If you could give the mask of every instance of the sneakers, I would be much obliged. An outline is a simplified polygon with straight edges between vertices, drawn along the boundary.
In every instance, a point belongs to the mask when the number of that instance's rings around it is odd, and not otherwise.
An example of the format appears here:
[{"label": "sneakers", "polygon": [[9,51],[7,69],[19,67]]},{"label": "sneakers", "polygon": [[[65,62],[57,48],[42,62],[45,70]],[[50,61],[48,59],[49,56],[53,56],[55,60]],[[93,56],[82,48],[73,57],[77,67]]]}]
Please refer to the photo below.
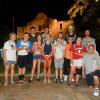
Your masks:
[{"label": "sneakers", "polygon": [[52,81],[48,80],[48,84],[52,83],[50,82]]},{"label": "sneakers", "polygon": [[13,85],[15,83],[14,80],[11,80],[11,84]]},{"label": "sneakers", "polygon": [[40,78],[35,79],[38,81],[40,81]]},{"label": "sneakers", "polygon": [[66,82],[68,77],[66,76],[68,75],[64,75],[64,81]]},{"label": "sneakers", "polygon": [[46,83],[46,79],[44,79],[44,83]]},{"label": "sneakers", "polygon": [[95,87],[93,95],[95,96],[99,96],[99,90],[100,89],[96,88]]},{"label": "sneakers", "polygon": [[68,82],[68,86],[69,86],[73,87],[74,86],[72,81],[70,81]]},{"label": "sneakers", "polygon": [[23,81],[27,81],[28,80],[25,76],[23,79]]},{"label": "sneakers", "polygon": [[34,80],[29,80],[28,83],[30,83]]},{"label": "sneakers", "polygon": [[57,79],[55,78],[54,82],[57,83]]},{"label": "sneakers", "polygon": [[79,83],[77,82],[74,84],[77,86],[79,86]]},{"label": "sneakers", "polygon": [[22,85],[23,85],[24,81],[23,80],[19,80],[18,79],[17,84]]},{"label": "sneakers", "polygon": [[[4,86],[8,86],[8,81],[5,81]],[[11,85],[13,85],[15,83],[14,80],[11,80]]]},{"label": "sneakers", "polygon": [[8,86],[8,81],[5,81],[4,86]]},{"label": "sneakers", "polygon": [[60,83],[63,83],[63,81],[64,80],[60,79]]}]

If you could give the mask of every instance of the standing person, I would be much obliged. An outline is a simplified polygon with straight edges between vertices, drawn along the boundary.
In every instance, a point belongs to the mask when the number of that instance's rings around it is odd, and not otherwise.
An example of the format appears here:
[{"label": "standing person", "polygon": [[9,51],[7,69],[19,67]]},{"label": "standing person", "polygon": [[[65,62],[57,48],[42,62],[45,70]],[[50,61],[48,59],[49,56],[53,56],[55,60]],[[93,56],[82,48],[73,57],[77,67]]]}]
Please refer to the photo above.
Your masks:
[{"label": "standing person", "polygon": [[76,85],[77,86],[79,86],[79,79],[81,74],[82,76],[82,65],[83,55],[86,51],[86,49],[83,45],[82,47],[82,41],[81,37],[78,37],[76,41],[76,44],[73,44],[70,49],[71,52],[73,56],[71,60],[72,60],[71,63],[71,69],[70,74],[69,78],[70,76],[69,81],[69,85],[73,85],[72,84],[73,75],[75,74],[76,71],[76,79],[75,77],[76,81],[75,79]]},{"label": "standing person", "polygon": [[28,54],[31,50],[32,49],[32,45],[30,41],[28,41],[29,37],[29,33],[25,32],[27,33],[24,33],[23,39],[18,41],[16,47],[18,51],[18,60],[19,70],[18,68],[19,81],[18,82],[19,84],[26,80],[24,75],[25,75],[26,68],[28,67]]},{"label": "standing person", "polygon": [[37,35],[36,28],[32,26],[30,29],[29,40],[31,43],[37,42],[36,41]]},{"label": "standing person", "polygon": [[90,30],[85,30],[85,36],[82,40],[82,44],[88,49],[89,45],[91,45],[91,44],[96,46],[94,38],[90,37]]},{"label": "standing person", "polygon": [[48,27],[45,27],[44,33],[42,35],[42,42],[45,43],[46,39],[46,35],[49,33],[51,35],[50,40],[52,44],[54,40],[53,41],[52,33],[50,32]]},{"label": "standing person", "polygon": [[73,43],[75,43],[76,39],[75,27],[73,25],[69,25],[67,31],[67,33],[65,37],[65,41],[68,41],[68,38],[71,37],[73,38]]},{"label": "standing person", "polygon": [[95,88],[93,94],[95,96],[99,96],[99,91],[100,93],[99,89],[99,85],[100,71],[100,56],[96,54],[95,54],[94,50],[95,52],[95,46],[93,45],[89,45],[88,50],[88,51],[83,57],[83,68],[82,72],[83,74],[83,78],[86,74],[86,80],[87,84],[89,87],[93,87],[94,85]]},{"label": "standing person", "polygon": [[72,53],[71,55],[70,49],[72,45],[73,41],[73,39],[74,38],[70,37],[69,36],[68,41],[65,46],[65,50],[64,61],[64,73],[63,71],[64,77],[64,81],[66,82],[69,74],[70,72],[70,64],[72,57]]},{"label": "standing person", "polygon": [[[37,35],[36,28],[32,26],[30,29],[29,40],[31,43],[32,44],[36,41]],[[29,65],[28,63],[28,68],[27,68],[30,73],[31,73],[31,69],[33,65],[32,66],[33,58],[33,54],[34,53],[30,52],[28,54]]]},{"label": "standing person", "polygon": [[82,40],[82,44],[86,47],[87,50],[88,48],[88,46],[92,44],[93,45],[95,46],[95,53],[99,55],[99,54],[96,50],[96,46],[95,39],[90,36],[90,30],[85,30],[85,36]]},{"label": "standing person", "polygon": [[42,41],[44,44],[46,40],[46,36],[49,32],[49,28],[47,27],[45,27],[44,33],[42,35]]},{"label": "standing person", "polygon": [[42,57],[42,46],[41,35],[38,35],[37,37],[37,41],[33,43],[32,52],[33,50],[33,65],[31,73],[31,80],[29,80],[30,83],[33,79],[35,70],[36,68],[36,64],[37,66],[37,81],[41,80],[40,79],[40,68]]},{"label": "standing person", "polygon": [[[66,43],[66,42],[63,38],[63,33],[61,32],[59,32],[57,37],[60,37],[63,45],[67,44]],[[57,40],[55,40],[54,43],[55,46],[57,44]]]},{"label": "standing person", "polygon": [[44,44],[43,45],[43,57],[44,71],[44,83],[46,83],[46,74],[48,68],[48,83],[50,83],[50,79],[51,69],[52,58],[53,50],[53,46],[51,42],[50,41],[50,34],[47,34],[46,36],[46,40]]},{"label": "standing person", "polygon": [[64,55],[64,46],[62,42],[60,37],[57,38],[57,43],[54,47],[54,55],[55,69],[55,82],[57,82],[58,78],[58,71],[60,68],[60,82],[62,83],[63,82],[62,78],[63,74],[63,69]]},{"label": "standing person", "polygon": [[4,86],[7,86],[8,85],[8,81],[9,69],[11,69],[11,84],[14,84],[14,69],[16,62],[16,46],[15,42],[16,38],[16,34],[14,33],[10,33],[9,38],[9,40],[8,41],[4,43],[4,56],[5,70],[5,81]]}]

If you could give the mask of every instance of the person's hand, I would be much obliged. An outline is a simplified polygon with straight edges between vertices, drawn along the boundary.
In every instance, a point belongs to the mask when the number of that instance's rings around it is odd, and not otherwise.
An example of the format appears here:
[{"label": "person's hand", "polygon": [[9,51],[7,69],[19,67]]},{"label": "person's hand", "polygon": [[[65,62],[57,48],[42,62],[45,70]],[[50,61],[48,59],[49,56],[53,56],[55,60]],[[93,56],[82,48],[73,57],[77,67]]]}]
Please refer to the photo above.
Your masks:
[{"label": "person's hand", "polygon": [[28,52],[30,52],[30,50],[28,48],[24,49]]}]

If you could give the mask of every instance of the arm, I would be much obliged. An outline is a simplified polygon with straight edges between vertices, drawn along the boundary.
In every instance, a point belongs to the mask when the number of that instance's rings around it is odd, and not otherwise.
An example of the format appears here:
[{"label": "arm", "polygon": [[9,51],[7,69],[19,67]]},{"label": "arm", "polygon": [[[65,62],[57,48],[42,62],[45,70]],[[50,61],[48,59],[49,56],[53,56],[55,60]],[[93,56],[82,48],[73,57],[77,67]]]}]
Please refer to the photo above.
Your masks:
[{"label": "arm", "polygon": [[6,56],[6,53],[7,49],[4,49],[4,56],[3,60],[4,58],[4,62],[5,64],[7,60]]},{"label": "arm", "polygon": [[53,56],[54,52],[54,45],[52,43],[52,51],[50,55]]},{"label": "arm", "polygon": [[21,46],[21,42],[20,44],[21,40],[19,40],[16,45],[16,50],[18,51],[23,49],[23,48],[19,46]]}]

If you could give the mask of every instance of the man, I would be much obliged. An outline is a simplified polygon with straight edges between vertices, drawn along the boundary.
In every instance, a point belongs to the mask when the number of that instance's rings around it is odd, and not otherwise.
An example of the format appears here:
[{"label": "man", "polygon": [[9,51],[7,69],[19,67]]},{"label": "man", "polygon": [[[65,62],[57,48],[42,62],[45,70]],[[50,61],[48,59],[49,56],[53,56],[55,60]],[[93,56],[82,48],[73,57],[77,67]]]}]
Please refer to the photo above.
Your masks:
[{"label": "man", "polygon": [[88,51],[83,57],[83,71],[82,69],[83,78],[86,74],[86,81],[89,87],[92,87],[94,84],[95,87],[93,95],[95,96],[99,96],[99,85],[100,71],[100,59],[99,54],[98,56],[95,52],[94,54],[95,46],[93,45],[89,45],[88,50]]},{"label": "man", "polygon": [[44,33],[42,35],[42,42],[45,43],[47,33],[48,35],[48,32],[51,36],[50,40],[52,44],[54,41],[52,35],[52,33],[50,32],[48,27],[45,27]]},{"label": "man", "polygon": [[16,38],[16,34],[14,33],[10,33],[9,37],[11,38],[6,42],[4,44],[4,49],[3,47],[4,51],[4,57],[5,71],[5,81],[4,86],[7,86],[8,85],[8,81],[9,69],[11,69],[11,84],[14,84],[14,69],[16,62],[16,46],[15,42]]},{"label": "man", "polygon": [[17,43],[16,47],[18,51],[18,63],[19,67],[18,71],[19,79],[18,83],[20,84],[21,83],[24,81],[25,81],[25,77],[24,77],[26,69],[28,66],[28,54],[31,50],[32,49],[32,45],[30,41],[28,41],[29,39],[29,33],[24,33],[23,40],[19,40]]},{"label": "man", "polygon": [[31,43],[35,42],[36,40],[37,35],[36,28],[32,26],[30,29],[30,33],[29,40]]},{"label": "man", "polygon": [[65,36],[65,41],[68,41],[68,38],[71,37],[73,38],[73,43],[75,43],[76,39],[75,27],[73,25],[69,25],[67,31],[66,35]]},{"label": "man", "polygon": [[[96,47],[95,40],[94,38],[90,37],[90,30],[85,30],[85,36],[82,40],[82,44],[88,49],[89,45],[91,45],[91,44],[95,46]],[[95,48],[95,49],[96,49],[96,48]]]},{"label": "man", "polygon": [[[36,28],[32,26],[30,29],[29,40],[31,43],[32,44],[36,41],[37,35]],[[31,73],[32,64],[33,60],[33,54],[34,53],[30,52],[28,54],[29,65],[28,63],[28,71]]]}]

